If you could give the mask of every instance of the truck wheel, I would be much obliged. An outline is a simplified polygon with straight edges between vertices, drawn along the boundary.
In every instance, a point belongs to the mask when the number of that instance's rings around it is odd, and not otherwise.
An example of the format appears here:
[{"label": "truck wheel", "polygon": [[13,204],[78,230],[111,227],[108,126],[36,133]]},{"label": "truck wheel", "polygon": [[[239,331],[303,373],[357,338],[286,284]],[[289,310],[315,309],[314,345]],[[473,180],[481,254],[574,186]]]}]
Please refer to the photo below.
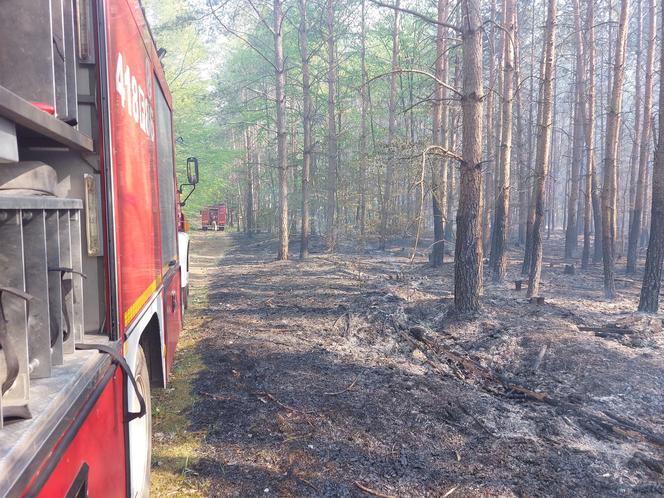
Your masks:
[{"label": "truck wheel", "polygon": [[149,372],[145,355],[142,347],[139,347],[137,353],[137,361],[135,375],[136,382],[139,390],[145,400],[146,406],[146,414],[142,417],[134,420],[129,424],[134,426],[131,434],[136,439],[131,446],[132,451],[136,451],[131,460],[132,487],[135,496],[139,498],[149,498],[150,494],[150,475],[152,444],[152,431],[150,385]]}]

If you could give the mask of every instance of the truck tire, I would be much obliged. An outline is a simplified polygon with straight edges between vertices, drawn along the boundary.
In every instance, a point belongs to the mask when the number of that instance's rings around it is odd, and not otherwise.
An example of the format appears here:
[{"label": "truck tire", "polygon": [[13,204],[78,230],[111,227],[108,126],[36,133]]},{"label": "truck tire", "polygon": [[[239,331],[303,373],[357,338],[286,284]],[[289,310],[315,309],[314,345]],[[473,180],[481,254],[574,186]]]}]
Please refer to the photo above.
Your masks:
[{"label": "truck tire", "polygon": [[136,441],[137,445],[131,445],[142,450],[142,455],[136,455],[136,459],[132,459],[132,481],[134,485],[134,496],[141,498],[149,498],[150,494],[150,475],[152,444],[152,431],[150,385],[149,370],[146,358],[142,347],[138,346],[135,375],[136,382],[146,404],[146,413],[143,417],[133,420],[130,424],[137,424],[140,428],[139,437],[142,441]]}]

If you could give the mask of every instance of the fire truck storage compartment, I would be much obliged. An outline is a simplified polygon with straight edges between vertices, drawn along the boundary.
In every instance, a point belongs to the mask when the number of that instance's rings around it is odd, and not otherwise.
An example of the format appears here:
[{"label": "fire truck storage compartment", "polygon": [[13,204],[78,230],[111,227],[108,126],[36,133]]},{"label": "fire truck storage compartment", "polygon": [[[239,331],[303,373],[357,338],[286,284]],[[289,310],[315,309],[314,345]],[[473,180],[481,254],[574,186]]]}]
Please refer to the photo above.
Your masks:
[{"label": "fire truck storage compartment", "polygon": [[[42,103],[53,107],[58,118],[70,123],[77,123],[76,56],[76,46],[75,25],[75,9],[73,0],[1,0],[0,29],[0,84],[28,101]],[[84,0],[79,4],[88,4]]]},{"label": "fire truck storage compartment", "polygon": [[0,311],[4,317],[0,322],[0,338],[3,342],[0,357],[0,380],[3,384],[0,406],[3,416],[30,417],[30,381],[36,379],[49,377],[54,367],[67,362],[67,357],[74,352],[76,342],[82,342],[84,337],[81,214],[83,205],[82,200],[39,195],[24,196],[0,195]]}]

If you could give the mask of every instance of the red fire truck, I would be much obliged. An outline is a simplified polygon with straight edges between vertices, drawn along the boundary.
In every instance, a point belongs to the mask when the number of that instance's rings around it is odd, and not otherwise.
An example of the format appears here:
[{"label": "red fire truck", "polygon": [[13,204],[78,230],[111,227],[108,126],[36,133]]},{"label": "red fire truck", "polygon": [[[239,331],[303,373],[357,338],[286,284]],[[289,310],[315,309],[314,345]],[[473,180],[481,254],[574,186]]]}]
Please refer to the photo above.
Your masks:
[{"label": "red fire truck", "polygon": [[222,203],[203,208],[201,211],[201,226],[203,231],[212,230],[216,231],[220,230],[224,232],[227,221],[227,209],[225,203]]},{"label": "red fire truck", "polygon": [[[151,446],[150,389],[165,386],[181,328],[187,287],[188,236],[177,228],[182,224],[180,196],[184,186],[176,187],[171,98],[156,48],[139,0],[2,0],[0,14],[0,496],[83,497],[148,496]],[[192,157],[187,163],[189,191],[198,181],[198,162]]]}]

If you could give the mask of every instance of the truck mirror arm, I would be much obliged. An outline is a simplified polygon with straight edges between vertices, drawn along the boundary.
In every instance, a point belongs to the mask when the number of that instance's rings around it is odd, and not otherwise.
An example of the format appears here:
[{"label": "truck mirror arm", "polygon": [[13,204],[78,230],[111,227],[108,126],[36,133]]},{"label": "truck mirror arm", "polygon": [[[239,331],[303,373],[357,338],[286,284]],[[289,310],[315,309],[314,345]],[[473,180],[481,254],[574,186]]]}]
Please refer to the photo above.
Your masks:
[{"label": "truck mirror arm", "polygon": [[192,188],[188,193],[184,199],[184,200],[180,201],[180,205],[181,207],[185,206],[186,202],[193,192],[194,192],[196,188],[196,184],[188,183],[184,184],[180,184],[178,191],[181,195],[183,192],[183,187],[187,186],[191,186]]}]

